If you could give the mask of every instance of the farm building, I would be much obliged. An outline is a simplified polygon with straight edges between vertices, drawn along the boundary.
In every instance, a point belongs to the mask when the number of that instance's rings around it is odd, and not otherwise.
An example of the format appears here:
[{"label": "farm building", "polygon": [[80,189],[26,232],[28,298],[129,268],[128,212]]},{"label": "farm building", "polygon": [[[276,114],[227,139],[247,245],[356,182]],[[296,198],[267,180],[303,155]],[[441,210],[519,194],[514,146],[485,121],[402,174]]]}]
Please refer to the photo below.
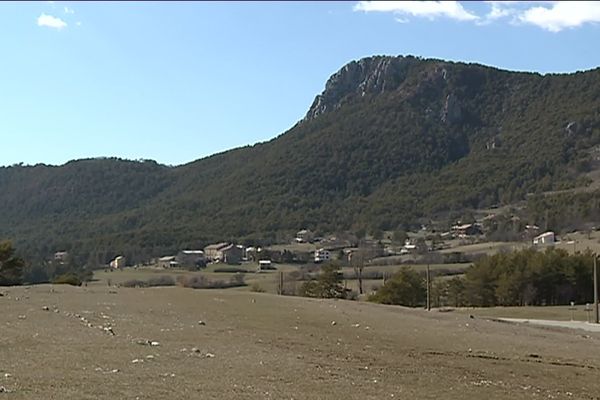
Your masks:
[{"label": "farm building", "polygon": [[110,267],[116,269],[121,269],[125,267],[126,265],[126,260],[124,256],[117,256],[115,259],[110,262]]},{"label": "farm building", "polygon": [[551,231],[540,234],[533,239],[533,244],[536,245],[543,245],[554,244],[555,242],[555,233]]},{"label": "farm building", "polygon": [[158,266],[165,269],[173,268],[177,268],[179,266],[177,261],[176,260],[176,256],[165,256],[158,259]]},{"label": "farm building", "polygon": [[230,246],[230,244],[226,242],[222,242],[222,243],[213,244],[205,247],[204,250],[204,254],[206,259],[210,261],[212,261],[221,260],[223,256],[222,252],[226,247]]},{"label": "farm building", "polygon": [[62,264],[67,262],[69,255],[69,253],[65,251],[59,251],[54,254],[54,260]]},{"label": "farm building", "polygon": [[257,272],[273,270],[277,269],[273,266],[273,265],[271,261],[272,260],[260,260],[259,263],[259,265],[257,269]]},{"label": "farm building", "polygon": [[478,235],[482,234],[481,225],[476,223],[474,224],[468,224],[456,225],[452,227],[452,232],[458,237],[462,238],[467,236]]},{"label": "farm building", "polygon": [[304,229],[297,232],[296,235],[295,241],[299,243],[305,243],[310,242],[312,241],[314,237],[313,233],[310,230]]},{"label": "farm building", "polygon": [[331,255],[329,251],[324,249],[319,249],[315,251],[314,257],[314,261],[315,263],[319,263],[324,261],[328,261],[331,259]]},{"label": "farm building", "polygon": [[230,264],[237,264],[241,261],[243,254],[243,247],[234,245],[235,244],[231,244],[220,250],[221,254],[220,261]]},{"label": "farm building", "polygon": [[185,268],[191,269],[196,268],[203,268],[206,264],[205,253],[201,250],[183,250],[178,253],[176,258],[179,265]]}]

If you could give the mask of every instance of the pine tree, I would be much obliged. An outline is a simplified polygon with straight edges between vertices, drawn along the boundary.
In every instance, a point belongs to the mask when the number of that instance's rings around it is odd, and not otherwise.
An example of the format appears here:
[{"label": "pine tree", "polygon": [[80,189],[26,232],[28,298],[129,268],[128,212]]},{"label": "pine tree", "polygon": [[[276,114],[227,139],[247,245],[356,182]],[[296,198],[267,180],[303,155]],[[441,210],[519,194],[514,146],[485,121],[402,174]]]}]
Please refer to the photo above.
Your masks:
[{"label": "pine tree", "polygon": [[11,242],[7,241],[2,241],[0,244],[0,286],[9,286],[22,284],[23,280],[23,269],[25,264],[22,259],[14,256],[14,249]]}]

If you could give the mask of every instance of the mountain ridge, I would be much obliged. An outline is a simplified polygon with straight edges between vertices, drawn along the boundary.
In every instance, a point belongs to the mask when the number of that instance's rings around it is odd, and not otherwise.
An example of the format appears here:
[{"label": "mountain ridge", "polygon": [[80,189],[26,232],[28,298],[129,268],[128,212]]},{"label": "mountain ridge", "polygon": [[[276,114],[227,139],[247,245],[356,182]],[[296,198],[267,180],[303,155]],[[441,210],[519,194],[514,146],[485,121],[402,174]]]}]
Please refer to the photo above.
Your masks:
[{"label": "mountain ridge", "polygon": [[583,174],[596,164],[589,150],[600,143],[600,69],[572,74],[543,75],[527,72],[512,72],[486,66],[404,56],[398,57],[375,56],[348,63],[330,78],[301,121],[282,134],[266,142],[240,147],[174,167],[147,160],[136,162],[112,158],[75,161],[57,167],[37,166],[0,167],[0,208],[9,211],[0,218],[0,237],[12,237],[25,251],[46,256],[59,248],[79,253],[84,261],[106,258],[121,252],[134,261],[166,254],[182,247],[198,247],[213,240],[278,241],[295,230],[307,227],[321,231],[407,229],[439,213],[460,213],[466,209],[524,199],[527,193],[569,188],[586,183]]}]

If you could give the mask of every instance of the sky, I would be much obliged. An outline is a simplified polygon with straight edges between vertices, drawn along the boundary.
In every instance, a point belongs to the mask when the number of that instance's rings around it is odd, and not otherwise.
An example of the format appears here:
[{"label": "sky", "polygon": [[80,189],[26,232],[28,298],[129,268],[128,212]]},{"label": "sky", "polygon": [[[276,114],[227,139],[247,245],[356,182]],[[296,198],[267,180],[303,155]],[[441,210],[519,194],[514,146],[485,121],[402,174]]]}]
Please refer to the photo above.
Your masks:
[{"label": "sky", "polygon": [[338,2],[55,2],[0,2],[0,165],[44,163],[58,165],[74,159],[97,157],[117,157],[129,159],[152,159],[168,165],[179,165],[229,149],[269,140],[285,132],[303,117],[317,94],[323,91],[327,79],[348,62],[372,55],[410,55],[458,61],[475,62],[510,70],[563,73],[600,67],[600,2],[401,2],[356,1]]}]

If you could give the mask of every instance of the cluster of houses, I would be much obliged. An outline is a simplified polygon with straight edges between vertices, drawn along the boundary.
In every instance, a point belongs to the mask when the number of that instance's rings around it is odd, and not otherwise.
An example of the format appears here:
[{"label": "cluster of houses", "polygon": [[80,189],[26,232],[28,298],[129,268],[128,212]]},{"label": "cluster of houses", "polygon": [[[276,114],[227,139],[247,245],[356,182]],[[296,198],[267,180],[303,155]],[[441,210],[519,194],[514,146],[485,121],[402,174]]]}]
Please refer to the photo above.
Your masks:
[{"label": "cluster of houses", "polygon": [[247,260],[248,252],[254,248],[246,248],[243,246],[225,242],[207,245],[203,250],[182,250],[176,255],[160,257],[157,261],[158,266],[164,268],[176,268],[197,269],[205,267],[207,263],[211,262],[231,264],[238,264],[243,260]]},{"label": "cluster of houses", "polygon": [[[335,259],[350,261],[354,253],[358,251],[367,251],[370,259],[390,255],[405,255],[436,250],[433,241],[430,247],[423,239],[407,238],[402,246],[391,246],[390,240],[361,240],[359,245],[359,240],[350,234],[343,234],[324,238],[318,237],[308,229],[303,229],[297,232],[293,241],[298,244],[312,244],[306,250],[280,251],[274,251],[251,247],[247,247],[227,242],[216,243],[197,250],[181,250],[175,255],[164,256],[154,260],[152,264],[165,269],[181,268],[188,269],[202,269],[209,263],[237,264],[251,259],[259,263],[257,271],[266,271],[275,269],[272,262],[283,263],[294,262],[307,263],[311,262],[322,263]],[[442,240],[455,239],[467,239],[482,236],[484,231],[482,223],[476,223],[466,224],[456,223],[448,232],[444,232],[438,235]],[[534,246],[553,245],[557,240],[554,232],[550,231],[539,234],[539,227],[528,224],[525,228],[525,233]],[[108,265],[113,269],[123,269],[126,265],[126,257],[117,255]],[[54,254],[53,261],[63,264],[69,261],[69,253],[65,251],[59,251]],[[386,246],[384,242],[390,243]]]}]

